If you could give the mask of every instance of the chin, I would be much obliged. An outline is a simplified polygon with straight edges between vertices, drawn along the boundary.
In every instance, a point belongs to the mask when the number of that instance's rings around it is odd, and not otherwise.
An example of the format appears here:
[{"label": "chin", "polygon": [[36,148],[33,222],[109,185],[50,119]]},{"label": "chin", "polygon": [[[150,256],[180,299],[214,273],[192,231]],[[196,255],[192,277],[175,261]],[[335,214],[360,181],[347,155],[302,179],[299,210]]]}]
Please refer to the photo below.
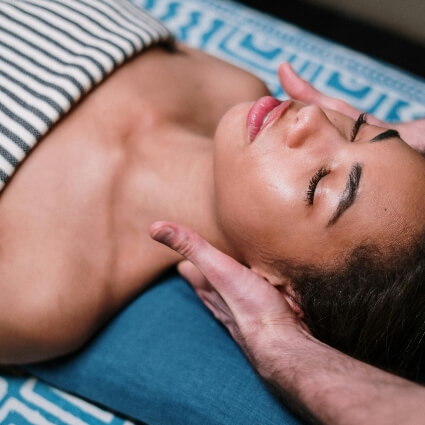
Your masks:
[{"label": "chin", "polygon": [[216,129],[214,140],[215,145],[219,146],[223,145],[228,148],[231,145],[235,144],[241,146],[247,143],[248,137],[246,123],[248,113],[254,102],[245,102],[236,105],[229,109],[221,118]]}]

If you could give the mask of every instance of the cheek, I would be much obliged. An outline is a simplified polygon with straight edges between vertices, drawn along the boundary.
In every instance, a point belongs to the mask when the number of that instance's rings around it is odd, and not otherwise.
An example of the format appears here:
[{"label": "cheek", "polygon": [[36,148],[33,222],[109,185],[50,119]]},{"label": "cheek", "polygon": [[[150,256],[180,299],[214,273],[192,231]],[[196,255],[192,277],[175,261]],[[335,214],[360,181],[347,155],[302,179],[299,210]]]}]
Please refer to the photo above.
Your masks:
[{"label": "cheek", "polygon": [[243,164],[243,161],[236,161],[229,167],[217,170],[215,177],[215,184],[216,210],[219,223],[227,237],[240,247],[244,244],[252,242],[252,238],[258,236],[254,229],[254,224],[262,216],[260,207],[261,203],[256,199],[255,195],[257,191],[257,183],[248,164]]},{"label": "cheek", "polygon": [[267,139],[256,145],[248,145],[245,122],[247,112],[251,104],[241,104],[231,109],[221,120],[215,136],[214,157],[214,177],[216,201],[216,211],[219,224],[235,250],[245,258],[272,251],[281,252],[282,245],[295,247],[300,239],[305,240],[306,232],[303,225],[304,211],[304,201],[306,186],[302,177],[304,165],[297,157],[290,156],[284,150],[280,151]]},{"label": "cheek", "polygon": [[255,257],[259,253],[263,254],[277,248],[287,236],[289,229],[293,228],[294,224],[299,216],[299,211],[294,198],[297,191],[283,171],[282,167],[275,167],[273,156],[268,156],[269,160],[253,155],[241,155],[225,170],[220,170],[220,178],[216,179],[216,201],[218,218],[223,230],[236,250],[246,259]]}]

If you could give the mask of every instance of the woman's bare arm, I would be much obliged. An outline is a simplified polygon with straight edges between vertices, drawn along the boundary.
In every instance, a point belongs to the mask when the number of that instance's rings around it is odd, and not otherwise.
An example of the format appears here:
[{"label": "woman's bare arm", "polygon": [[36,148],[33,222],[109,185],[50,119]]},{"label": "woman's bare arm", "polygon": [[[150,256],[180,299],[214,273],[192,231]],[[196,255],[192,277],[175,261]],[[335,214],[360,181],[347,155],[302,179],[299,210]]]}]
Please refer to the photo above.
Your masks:
[{"label": "woman's bare arm", "polygon": [[301,415],[315,423],[325,423],[331,425],[362,425],[369,423],[377,425],[422,424],[425,416],[425,388],[349,357],[320,342],[311,336],[286,301],[285,295],[248,269],[214,248],[192,231],[179,225],[157,222],[150,229],[154,239],[165,244],[178,252],[191,262],[180,263],[179,269],[192,285],[199,296],[218,320],[224,324],[260,374],[279,391]]}]

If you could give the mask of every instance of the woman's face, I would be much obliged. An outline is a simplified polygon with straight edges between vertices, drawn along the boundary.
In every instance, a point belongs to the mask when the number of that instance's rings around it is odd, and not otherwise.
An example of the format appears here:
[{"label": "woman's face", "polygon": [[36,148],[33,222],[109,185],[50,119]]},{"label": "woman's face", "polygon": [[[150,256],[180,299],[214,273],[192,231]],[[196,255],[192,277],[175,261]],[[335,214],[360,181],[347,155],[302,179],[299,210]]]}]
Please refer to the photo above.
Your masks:
[{"label": "woman's face", "polygon": [[401,246],[425,227],[425,159],[394,134],[386,129],[362,123],[356,130],[355,120],[338,112],[292,101],[277,106],[258,132],[265,109],[277,104],[269,98],[257,102],[240,104],[231,109],[220,121],[215,138],[215,184],[218,220],[229,241],[243,262],[267,274],[270,259],[292,260],[311,265],[328,265],[336,263],[355,246],[365,242],[373,243],[382,249]]}]

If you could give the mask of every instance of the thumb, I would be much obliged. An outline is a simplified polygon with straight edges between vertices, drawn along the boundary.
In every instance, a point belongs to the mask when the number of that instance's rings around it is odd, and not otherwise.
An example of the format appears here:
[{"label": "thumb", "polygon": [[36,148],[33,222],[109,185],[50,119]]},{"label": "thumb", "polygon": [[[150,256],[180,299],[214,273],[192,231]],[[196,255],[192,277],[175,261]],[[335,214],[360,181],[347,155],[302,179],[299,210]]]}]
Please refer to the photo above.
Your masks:
[{"label": "thumb", "polygon": [[[174,223],[160,221],[153,224],[149,230],[152,238],[157,241],[166,245],[184,257],[197,267],[199,270],[212,285],[224,293],[229,292],[229,288],[234,288],[238,286],[235,282],[246,281],[250,270],[245,267],[232,258],[218,250],[211,245],[195,232],[188,228]],[[189,266],[183,266],[184,272],[188,273],[198,281],[193,271],[189,271]]]},{"label": "thumb", "polygon": [[182,270],[188,277],[190,282],[194,281],[197,292],[206,289],[214,289],[222,298],[231,311],[237,313],[239,318],[261,316],[269,313],[273,315],[277,312],[286,314],[292,311],[277,289],[252,271],[227,255],[216,249],[192,230],[174,223],[166,222],[156,222],[151,226],[150,231],[152,238],[170,247],[179,253],[196,266],[205,279],[204,281],[189,265],[181,265]]},{"label": "thumb", "polygon": [[156,222],[151,226],[150,231],[152,238],[170,247],[183,256],[197,267],[201,274],[206,278],[204,282],[189,266],[183,265],[183,272],[187,274],[191,283],[193,278],[196,285],[203,287],[214,288],[225,301],[232,311],[237,311],[241,312],[250,311],[254,308],[261,308],[257,294],[265,290],[278,291],[249,269],[230,257],[215,248],[189,228],[168,222]]}]

